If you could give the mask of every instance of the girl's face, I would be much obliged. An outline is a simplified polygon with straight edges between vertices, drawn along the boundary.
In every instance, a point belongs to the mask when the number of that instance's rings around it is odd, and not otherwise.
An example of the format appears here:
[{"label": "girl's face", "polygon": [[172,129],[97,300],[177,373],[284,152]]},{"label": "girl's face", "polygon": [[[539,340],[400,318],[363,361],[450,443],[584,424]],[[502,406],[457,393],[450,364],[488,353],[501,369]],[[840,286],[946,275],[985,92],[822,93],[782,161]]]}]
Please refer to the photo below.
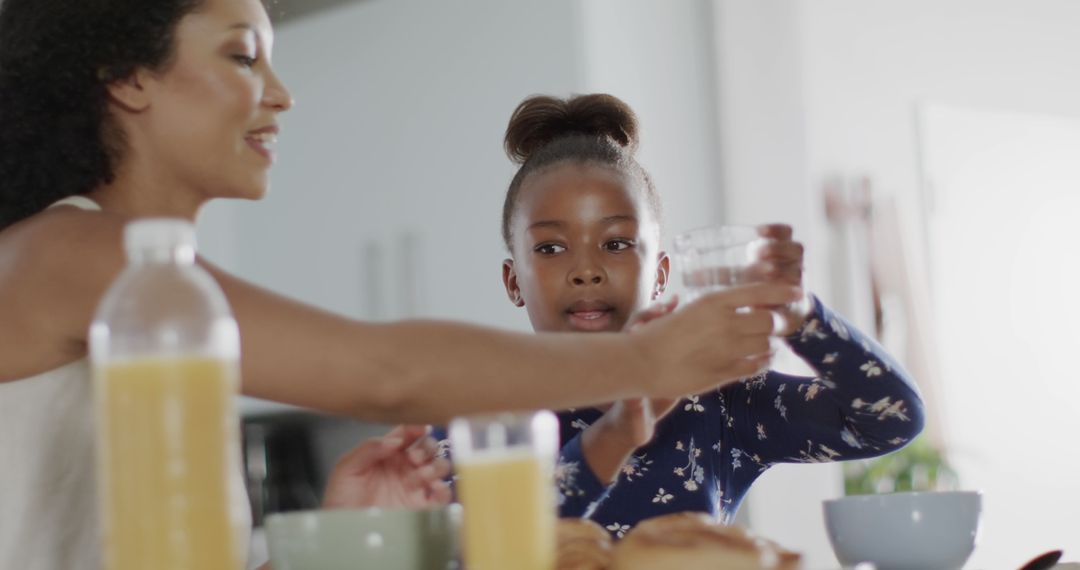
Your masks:
[{"label": "girl's face", "polygon": [[643,196],[632,178],[606,166],[570,163],[556,166],[529,176],[522,185],[510,225],[512,258],[503,262],[503,278],[509,297],[516,305],[525,307],[535,331],[620,331],[632,314],[648,305],[666,286],[669,264],[667,255],[658,251],[659,227]]},{"label": "girl's face", "polygon": [[277,131],[276,116],[292,107],[292,98],[270,66],[273,37],[271,24],[260,0],[206,0],[202,6],[182,19],[175,30],[175,53],[172,63],[159,73],[143,71],[138,74],[138,92],[132,101],[146,105],[128,114],[129,154],[161,166],[162,185],[172,182],[199,190],[205,199],[216,197],[260,198],[268,187],[268,170],[274,160],[272,147]]}]

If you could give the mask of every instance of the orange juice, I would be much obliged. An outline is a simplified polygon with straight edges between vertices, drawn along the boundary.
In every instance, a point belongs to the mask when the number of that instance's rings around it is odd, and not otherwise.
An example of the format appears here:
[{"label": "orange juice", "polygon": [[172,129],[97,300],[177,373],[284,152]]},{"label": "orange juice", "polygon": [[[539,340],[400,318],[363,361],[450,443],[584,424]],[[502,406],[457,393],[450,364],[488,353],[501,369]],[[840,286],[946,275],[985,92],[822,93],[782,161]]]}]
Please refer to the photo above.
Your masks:
[{"label": "orange juice", "polygon": [[96,369],[99,442],[99,468],[105,561],[104,570],[242,570],[246,557],[246,521],[235,505],[244,505],[242,485],[231,484],[240,473],[237,426],[234,399],[239,384],[236,361],[196,358],[148,358],[108,363]]},{"label": "orange juice", "polygon": [[456,462],[458,492],[464,508],[463,516],[464,552],[466,567],[470,570],[553,570],[555,563],[555,524],[556,514],[553,474],[548,461],[527,450],[511,450],[479,452],[465,460]]}]

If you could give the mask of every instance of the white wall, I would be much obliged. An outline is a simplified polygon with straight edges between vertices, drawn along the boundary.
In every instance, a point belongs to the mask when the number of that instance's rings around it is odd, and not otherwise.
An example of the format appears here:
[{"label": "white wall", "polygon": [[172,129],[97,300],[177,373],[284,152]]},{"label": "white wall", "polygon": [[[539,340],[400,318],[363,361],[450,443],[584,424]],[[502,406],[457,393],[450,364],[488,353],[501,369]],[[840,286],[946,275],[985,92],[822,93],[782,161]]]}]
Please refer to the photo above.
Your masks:
[{"label": "white wall", "polygon": [[870,172],[884,189],[911,195],[918,187],[914,106],[919,100],[1062,115],[1080,115],[1080,34],[1075,33],[1080,22],[1080,4],[1070,0],[909,0],[904,2],[843,0],[802,0],[804,48],[803,56],[811,179],[817,179],[836,169],[857,168]]},{"label": "white wall", "polygon": [[714,17],[719,87],[719,130],[723,152],[724,220],[728,222],[755,223],[779,221],[793,224],[798,230],[809,225],[812,211],[806,191],[806,143],[803,94],[803,75],[799,58],[802,47],[798,7],[787,0],[717,0]]},{"label": "white wall", "polygon": [[1071,560],[1080,558],[1080,449],[1073,443],[1080,430],[1080,384],[1074,381],[1080,344],[1080,298],[1075,294],[1080,275],[1080,256],[1075,256],[1075,224],[1080,204],[1080,119],[935,106],[927,112],[924,124],[926,171],[934,189],[934,211],[929,221],[933,243],[930,260],[936,276],[934,314],[943,352],[941,392],[947,412],[942,416],[952,459],[966,487],[984,491],[982,541],[972,566],[988,567],[993,560],[1016,566],[1036,552],[1064,548]]}]

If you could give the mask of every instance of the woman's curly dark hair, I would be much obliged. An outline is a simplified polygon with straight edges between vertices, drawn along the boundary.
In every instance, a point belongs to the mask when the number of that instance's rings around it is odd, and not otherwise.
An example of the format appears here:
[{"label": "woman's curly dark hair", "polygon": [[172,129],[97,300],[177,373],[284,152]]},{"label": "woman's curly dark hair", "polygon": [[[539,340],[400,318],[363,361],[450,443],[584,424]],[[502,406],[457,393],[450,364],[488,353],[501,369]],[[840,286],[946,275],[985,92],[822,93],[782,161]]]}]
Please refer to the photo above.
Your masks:
[{"label": "woman's curly dark hair", "polygon": [[107,85],[130,76],[137,69],[161,70],[169,64],[173,55],[174,31],[179,21],[202,4],[202,0],[0,0],[0,229],[36,213],[58,199],[87,192],[111,180],[123,142],[108,118]]}]

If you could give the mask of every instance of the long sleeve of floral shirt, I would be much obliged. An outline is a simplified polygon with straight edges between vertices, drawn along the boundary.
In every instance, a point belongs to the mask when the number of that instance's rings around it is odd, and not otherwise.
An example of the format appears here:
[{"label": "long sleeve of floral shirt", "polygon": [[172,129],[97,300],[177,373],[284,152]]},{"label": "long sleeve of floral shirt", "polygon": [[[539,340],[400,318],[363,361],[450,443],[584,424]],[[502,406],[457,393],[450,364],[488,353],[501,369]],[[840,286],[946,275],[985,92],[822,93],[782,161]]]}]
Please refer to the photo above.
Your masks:
[{"label": "long sleeve of floral shirt", "polygon": [[710,513],[724,521],[731,519],[754,480],[775,463],[812,463],[873,457],[899,449],[917,435],[923,427],[923,404],[911,377],[878,345],[814,298],[814,311],[798,332],[785,340],[816,372],[816,377],[796,377],[772,371],[684,400],[658,424],[654,440],[636,451],[613,484],[605,487],[590,470],[582,454],[580,433],[603,414],[592,408],[560,413],[563,446],[557,470],[561,516],[586,516],[605,526],[612,533],[620,536],[643,519],[674,512],[695,511]]}]

